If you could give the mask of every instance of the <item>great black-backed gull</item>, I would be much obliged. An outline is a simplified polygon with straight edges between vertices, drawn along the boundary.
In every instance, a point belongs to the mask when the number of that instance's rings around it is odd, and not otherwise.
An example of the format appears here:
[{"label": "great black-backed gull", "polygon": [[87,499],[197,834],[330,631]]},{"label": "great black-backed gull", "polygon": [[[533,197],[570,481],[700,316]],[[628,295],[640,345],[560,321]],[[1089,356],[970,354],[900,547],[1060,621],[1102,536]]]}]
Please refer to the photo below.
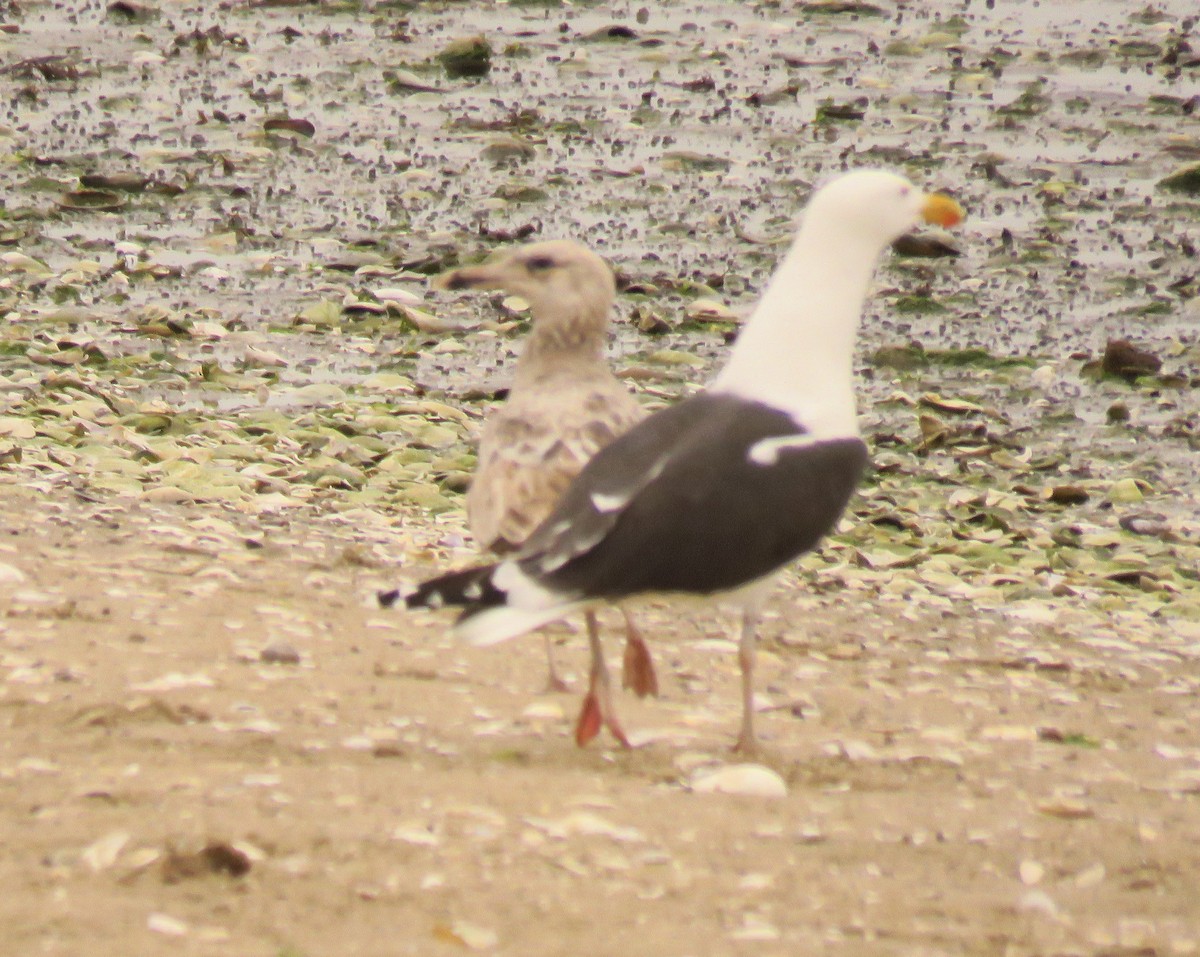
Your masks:
[{"label": "great black-backed gull", "polygon": [[[480,547],[501,556],[518,551],[555,506],[568,486],[597,451],[646,417],[641,405],[612,373],[604,355],[615,286],[612,271],[600,256],[573,240],[557,240],[524,245],[486,264],[451,270],[434,281],[441,289],[503,289],[527,300],[534,323],[522,349],[506,403],[488,417],[479,444],[478,464],[466,500],[469,526]],[[621,743],[628,743],[615,712],[595,614],[589,608],[585,615],[591,654],[589,685],[576,726],[576,739],[582,746],[606,724]],[[625,684],[641,696],[657,692],[657,680],[646,645],[631,615],[623,609],[627,634],[623,673]],[[546,635],[548,686],[559,691],[567,688],[555,671],[552,642]]]},{"label": "great black-backed gull", "polygon": [[852,364],[858,321],[876,263],[887,245],[923,220],[950,227],[962,218],[962,209],[946,196],[925,193],[891,172],[869,170],[843,174],[813,194],[804,213],[800,229],[722,371],[705,392],[652,415],[599,452],[569,487],[561,501],[514,555],[497,564],[451,573],[426,582],[408,600],[409,606],[463,605],[455,632],[475,645],[487,645],[510,639],[578,609],[647,592],[686,593],[710,597],[741,611],[739,658],[742,680],[742,721],[736,749],[751,752],[757,747],[753,721],[753,673],[756,626],[766,596],[781,566],[814,547],[837,523],[867,464],[867,450],[857,426]]}]

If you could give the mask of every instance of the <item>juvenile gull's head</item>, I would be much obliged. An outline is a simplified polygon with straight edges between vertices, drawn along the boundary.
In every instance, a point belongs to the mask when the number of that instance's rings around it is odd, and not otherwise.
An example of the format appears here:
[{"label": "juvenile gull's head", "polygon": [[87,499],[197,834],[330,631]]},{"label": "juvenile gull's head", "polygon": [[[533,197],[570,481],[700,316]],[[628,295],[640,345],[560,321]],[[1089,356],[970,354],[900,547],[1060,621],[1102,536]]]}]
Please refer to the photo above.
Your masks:
[{"label": "juvenile gull's head", "polygon": [[606,325],[615,294],[615,282],[611,270],[602,258],[581,244],[571,240],[553,240],[525,245],[503,253],[487,263],[454,269],[434,279],[433,288],[452,290],[475,289],[501,289],[529,301],[536,325],[585,323],[603,329]]}]

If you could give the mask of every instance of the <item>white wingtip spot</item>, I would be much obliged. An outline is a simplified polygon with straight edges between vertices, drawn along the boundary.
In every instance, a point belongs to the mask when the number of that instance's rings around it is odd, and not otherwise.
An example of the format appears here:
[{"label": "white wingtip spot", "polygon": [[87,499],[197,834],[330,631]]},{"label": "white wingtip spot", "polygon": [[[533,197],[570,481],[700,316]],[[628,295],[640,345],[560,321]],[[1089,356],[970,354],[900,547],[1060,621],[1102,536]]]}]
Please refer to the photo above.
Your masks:
[{"label": "white wingtip spot", "polygon": [[778,449],[773,440],[762,440],[751,446],[747,453],[748,460],[753,464],[764,467],[774,466],[778,461]]},{"label": "white wingtip spot", "polygon": [[613,495],[596,492],[589,497],[593,506],[600,514],[607,514],[618,511],[624,507],[629,501],[629,496],[622,494]]},{"label": "white wingtip spot", "polygon": [[778,436],[761,440],[751,445],[747,451],[747,458],[752,464],[764,467],[777,465],[781,452],[786,451],[797,450],[812,447],[822,440],[810,434]]}]

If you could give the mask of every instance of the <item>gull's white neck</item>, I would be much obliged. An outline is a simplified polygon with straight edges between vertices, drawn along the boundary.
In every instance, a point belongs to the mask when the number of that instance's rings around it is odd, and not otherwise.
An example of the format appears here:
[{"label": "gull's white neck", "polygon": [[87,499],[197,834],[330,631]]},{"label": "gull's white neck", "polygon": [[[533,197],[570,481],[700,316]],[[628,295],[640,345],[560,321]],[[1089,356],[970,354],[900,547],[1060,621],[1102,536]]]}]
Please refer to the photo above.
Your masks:
[{"label": "gull's white neck", "polygon": [[859,317],[880,251],[878,243],[807,215],[804,225],[774,275],[758,307],[739,336],[730,359],[712,385],[712,391],[728,393],[785,410],[817,438],[858,436],[852,362]]}]

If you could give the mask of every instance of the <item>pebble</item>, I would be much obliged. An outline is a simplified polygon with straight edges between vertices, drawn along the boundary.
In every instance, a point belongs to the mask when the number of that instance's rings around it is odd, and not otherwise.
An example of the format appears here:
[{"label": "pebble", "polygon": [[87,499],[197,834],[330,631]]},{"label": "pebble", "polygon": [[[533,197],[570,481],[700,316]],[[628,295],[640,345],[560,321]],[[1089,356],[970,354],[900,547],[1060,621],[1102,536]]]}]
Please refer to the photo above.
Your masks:
[{"label": "pebble", "polygon": [[1082,870],[1076,874],[1074,880],[1077,887],[1084,888],[1094,887],[1102,882],[1108,874],[1103,863],[1097,863]]},{"label": "pebble", "polygon": [[1045,869],[1043,865],[1036,861],[1032,860],[1023,860],[1019,866],[1019,875],[1022,883],[1028,886],[1032,886],[1038,884],[1042,879],[1045,873]]},{"label": "pebble", "polygon": [[264,648],[260,654],[260,660],[265,663],[287,665],[299,664],[301,660],[300,652],[286,642],[273,642]]}]

